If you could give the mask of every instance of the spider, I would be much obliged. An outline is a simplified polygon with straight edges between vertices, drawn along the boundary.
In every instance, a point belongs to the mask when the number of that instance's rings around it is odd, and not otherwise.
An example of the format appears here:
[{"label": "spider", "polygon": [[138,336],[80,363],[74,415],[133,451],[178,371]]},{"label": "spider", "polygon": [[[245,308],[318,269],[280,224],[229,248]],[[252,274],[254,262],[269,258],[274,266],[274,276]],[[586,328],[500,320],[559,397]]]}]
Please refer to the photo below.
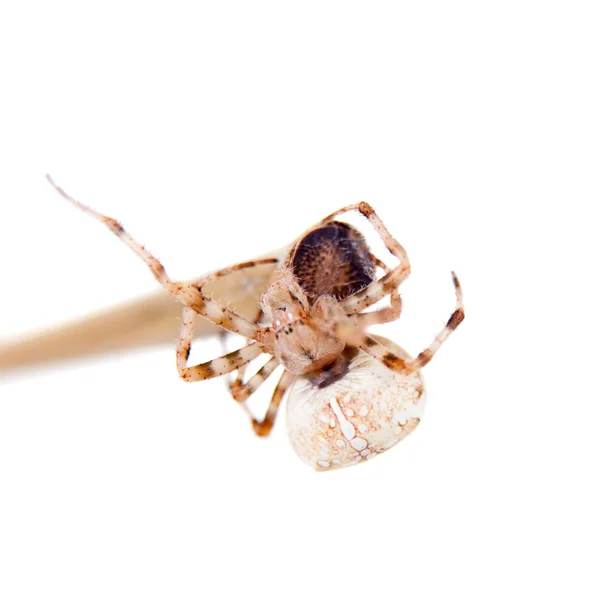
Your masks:
[{"label": "spider", "polygon": [[[460,285],[454,271],[452,275],[456,296],[456,307],[449,320],[430,345],[413,359],[393,342],[367,334],[369,326],[398,320],[402,307],[398,286],[410,275],[410,264],[405,249],[392,235],[372,207],[365,202],[347,206],[330,214],[297,238],[283,258],[275,256],[236,264],[189,283],[172,281],[157,258],[131,236],[115,219],[101,214],[71,197],[48,176],[48,180],[60,195],[79,209],[103,223],[145,262],[158,282],[184,305],[179,339],[176,349],[176,364],[179,375],[186,382],[200,381],[237,371],[237,377],[228,384],[233,399],[243,404],[280,365],[284,369],[262,420],[250,416],[254,431],[260,436],[269,435],[285,393],[291,388],[288,409],[288,430],[303,422],[292,441],[295,449],[306,462],[319,469],[353,464],[374,451],[381,452],[409,433],[420,419],[414,411],[399,416],[399,406],[416,408],[423,391],[419,369],[429,362],[440,347],[465,317]],[[211,281],[260,264],[276,264],[275,277],[262,295],[256,318],[250,321],[202,292]],[[368,395],[399,395],[405,399],[386,410],[395,417],[383,419],[395,432],[391,439],[382,439],[381,443],[369,445],[346,416],[355,412],[351,407],[343,414],[339,400],[352,404],[356,393],[348,394],[350,381]],[[206,362],[191,366],[188,362],[193,336],[194,314],[199,314],[227,332],[240,335],[248,340],[242,348]],[[370,252],[364,237],[357,229],[336,218],[351,211],[358,211],[368,220],[398,264],[391,268]],[[330,430],[313,433],[318,440],[336,437],[333,449],[313,448],[315,439],[305,440],[309,428],[298,411],[300,405],[306,413],[311,393],[319,405],[310,416],[335,429],[336,418],[343,436],[334,436]],[[264,353],[271,358],[251,376],[245,379],[246,366]],[[347,442],[349,452],[344,460],[330,458]],[[369,312],[364,311],[389,295],[389,305]],[[369,404],[358,408],[362,416],[381,410]],[[380,418],[372,430],[379,431],[383,428]],[[290,416],[296,410],[296,422],[290,424]],[[376,279],[377,267],[385,274]],[[367,425],[357,426],[363,434]],[[328,414],[323,413],[322,406],[328,406]]]}]

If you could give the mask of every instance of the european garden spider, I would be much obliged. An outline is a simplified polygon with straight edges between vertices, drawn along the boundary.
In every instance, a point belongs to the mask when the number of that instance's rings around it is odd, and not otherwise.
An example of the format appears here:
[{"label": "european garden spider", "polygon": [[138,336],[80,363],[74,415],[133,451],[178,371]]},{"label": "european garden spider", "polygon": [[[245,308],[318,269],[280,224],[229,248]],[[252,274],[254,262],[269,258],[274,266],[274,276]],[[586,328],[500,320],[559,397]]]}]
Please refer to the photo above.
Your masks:
[{"label": "european garden spider", "polygon": [[[370,205],[363,201],[337,210],[303,233],[295,242],[283,260],[273,257],[241,263],[221,270],[190,283],[171,280],[159,260],[134,239],[116,220],[99,213],[69,196],[48,177],[51,184],[66,200],[104,224],[145,262],[158,282],[184,305],[180,335],[176,350],[176,364],[180,377],[187,382],[203,380],[237,371],[237,377],[229,386],[233,398],[242,404],[281,364],[284,368],[263,420],[252,418],[253,428],[258,435],[265,436],[271,431],[284,394],[298,378],[315,390],[324,390],[345,379],[360,354],[363,365],[368,360],[370,372],[374,370],[373,359],[384,365],[382,379],[387,390],[392,380],[401,387],[427,363],[464,318],[462,292],[456,275],[452,273],[456,296],[456,307],[447,323],[428,347],[412,359],[397,347],[383,339],[370,336],[367,332],[369,326],[397,320],[402,312],[398,286],[410,275],[410,265],[405,249],[391,234]],[[255,321],[248,320],[203,293],[204,286],[215,279],[261,264],[279,264],[275,278],[262,295],[259,314]],[[240,349],[194,367],[187,364],[193,335],[193,318],[196,313],[228,332],[239,334],[247,339],[247,344]],[[400,262],[390,269],[369,251],[363,235],[351,225],[334,219],[340,215],[355,209],[367,218],[389,251]],[[263,353],[272,356],[255,374],[244,380],[245,366]],[[356,428],[348,433],[350,425],[339,420],[340,427],[348,441],[357,440]],[[387,296],[391,305],[371,312],[362,312]],[[311,461],[315,467],[331,466],[331,460]],[[378,280],[375,276],[377,266],[385,272]]]}]

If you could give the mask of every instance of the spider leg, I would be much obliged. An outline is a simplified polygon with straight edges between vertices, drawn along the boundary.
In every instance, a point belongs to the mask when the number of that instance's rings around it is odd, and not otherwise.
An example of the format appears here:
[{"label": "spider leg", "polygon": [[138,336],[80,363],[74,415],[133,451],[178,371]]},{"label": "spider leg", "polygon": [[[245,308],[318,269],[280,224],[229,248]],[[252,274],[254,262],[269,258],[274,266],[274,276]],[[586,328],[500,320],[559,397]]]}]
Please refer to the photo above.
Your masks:
[{"label": "spider leg", "polygon": [[[368,313],[358,314],[354,316],[356,322],[363,330],[372,325],[387,323],[399,319],[402,309],[402,299],[397,288],[390,293],[390,306]],[[387,275],[390,271],[387,265],[376,256],[370,252],[370,259]]]},{"label": "spider leg", "polygon": [[197,288],[201,293],[204,286],[211,282],[240,270],[251,268],[259,265],[270,264],[274,264],[280,262],[280,258],[270,257],[271,258],[258,259],[241,263],[219,270],[204,276],[190,283],[193,286]]},{"label": "spider leg", "polygon": [[259,356],[265,351],[258,343],[253,342],[236,351],[227,354],[221,357],[193,366],[187,366],[193,335],[194,310],[186,306],[183,310],[180,338],[176,350],[176,364],[179,375],[185,382],[199,381],[228,373],[242,367]]},{"label": "spider leg", "polygon": [[413,360],[407,361],[399,357],[373,338],[369,336],[365,336],[363,341],[357,346],[375,358],[379,360],[389,368],[402,373],[410,373],[421,368],[430,361],[441,346],[464,319],[464,309],[462,297],[462,291],[458,280],[454,272],[452,274],[456,292],[456,308],[445,326],[435,338],[432,343]]},{"label": "spider leg", "polygon": [[399,260],[399,265],[387,272],[382,278],[346,299],[341,303],[346,313],[351,314],[359,312],[374,304],[397,288],[410,274],[410,265],[407,253],[403,247],[391,234],[380,218],[369,204],[364,202],[341,208],[328,216],[321,222],[327,222],[339,215],[356,209],[367,218],[384,243],[389,252]]},{"label": "spider leg", "polygon": [[167,275],[163,265],[144,246],[139,243],[114,219],[101,214],[71,197],[47,176],[48,181],[62,197],[81,210],[107,226],[113,233],[145,262],[158,282],[170,293],[185,305],[222,328],[254,340],[260,338],[264,332],[260,327],[237,314],[214,300],[208,298],[201,293],[198,288],[188,284],[171,280]]},{"label": "spider leg", "polygon": [[285,393],[295,379],[295,375],[286,370],[282,375],[278,382],[269,405],[262,421],[252,418],[252,425],[255,432],[258,436],[263,437],[269,435],[273,427],[278,410]]},{"label": "spider leg", "polygon": [[369,257],[373,262],[375,264],[385,272],[387,273],[389,270],[386,264],[382,261],[376,256],[372,253],[369,253]]},{"label": "spider leg", "polygon": [[[402,299],[397,288],[390,293],[390,306],[366,313],[361,313],[347,316],[350,318],[338,321],[334,330],[337,336],[343,338],[347,344],[356,345],[360,344],[364,337],[364,332],[372,325],[382,324],[394,321],[400,317],[402,309]],[[371,253],[371,260],[387,274],[390,270],[385,264]]]},{"label": "spider leg", "polygon": [[[280,258],[271,257],[237,264],[211,273],[191,282],[190,285],[195,286],[202,294],[204,286],[216,280],[238,271],[251,268],[259,265],[270,264],[275,264],[280,262]],[[256,387],[250,390],[246,397],[240,398],[236,395],[246,393],[237,391],[251,382],[243,383],[245,370],[247,365],[238,368],[236,378],[227,380],[227,387],[229,392],[236,401],[241,401],[246,399],[263,381],[258,382],[258,379],[254,379],[258,374],[253,377],[253,383]],[[221,330],[220,338],[223,347],[226,348],[225,339],[229,332],[225,330]],[[263,313],[259,305],[258,307],[257,314],[253,320],[257,325]],[[251,341],[247,340],[246,345],[250,345]],[[271,374],[265,374],[265,379]]]},{"label": "spider leg", "polygon": [[337,316],[333,318],[336,320],[332,334],[341,339],[347,344],[358,347],[364,342],[367,329],[373,325],[388,323],[398,319],[400,316],[402,308],[402,302],[400,294],[397,289],[390,294],[390,306],[366,313],[362,313],[354,315]]},{"label": "spider leg", "polygon": [[[228,378],[226,382],[227,388],[232,397],[237,400],[234,394],[234,389],[243,386],[244,376],[247,365],[241,367],[237,370],[235,378]],[[221,345],[225,352],[227,351],[226,339],[229,332],[221,329],[219,337]],[[259,306],[254,322],[258,323],[262,317],[263,313],[262,309]],[[252,342],[246,339],[246,345]]]},{"label": "spider leg", "polygon": [[337,216],[346,212],[357,210],[366,217],[379,235],[390,253],[397,258],[401,263],[405,263],[410,270],[408,257],[406,252],[402,245],[394,238],[375,211],[368,203],[363,201],[359,203],[347,206],[338,210],[324,218],[320,223],[325,223],[332,220]]},{"label": "spider leg", "polygon": [[372,325],[388,323],[396,320],[400,317],[402,309],[402,300],[399,291],[396,289],[390,293],[390,306],[379,309],[371,312],[354,315],[357,325],[363,330]]},{"label": "spider leg", "polygon": [[249,398],[276,369],[280,364],[274,356],[268,362],[264,364],[262,368],[257,371],[248,381],[244,382],[242,377],[238,377],[230,386],[231,395],[236,401],[243,402]]}]

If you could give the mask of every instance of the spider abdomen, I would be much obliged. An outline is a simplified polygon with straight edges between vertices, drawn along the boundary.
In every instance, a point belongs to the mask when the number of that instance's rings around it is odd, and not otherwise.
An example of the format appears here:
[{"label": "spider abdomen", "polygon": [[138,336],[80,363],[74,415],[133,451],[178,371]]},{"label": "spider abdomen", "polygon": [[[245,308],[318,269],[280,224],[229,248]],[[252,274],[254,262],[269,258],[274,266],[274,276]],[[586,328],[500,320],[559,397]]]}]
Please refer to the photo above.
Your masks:
[{"label": "spider abdomen", "polygon": [[[309,377],[299,377],[291,387],[288,398],[287,411],[288,436],[297,455],[307,464],[317,470],[329,470],[352,465],[372,458],[392,447],[413,431],[420,422],[425,406],[423,381],[418,370],[406,375],[391,371],[374,358],[361,351],[350,360],[347,372],[338,380],[323,389],[313,383]],[[408,354],[389,340],[378,337],[380,342],[405,359],[409,359]]]}]

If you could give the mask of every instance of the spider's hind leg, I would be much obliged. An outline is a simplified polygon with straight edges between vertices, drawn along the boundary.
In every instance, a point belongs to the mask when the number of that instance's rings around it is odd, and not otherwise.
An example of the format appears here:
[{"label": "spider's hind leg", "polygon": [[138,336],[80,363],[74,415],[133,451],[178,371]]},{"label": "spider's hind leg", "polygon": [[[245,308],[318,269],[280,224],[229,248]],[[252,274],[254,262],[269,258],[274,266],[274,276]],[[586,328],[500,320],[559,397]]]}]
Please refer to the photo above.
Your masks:
[{"label": "spider's hind leg", "polygon": [[373,338],[369,336],[365,336],[362,342],[356,345],[375,358],[379,360],[392,370],[407,374],[416,371],[425,365],[430,361],[441,346],[464,319],[464,309],[462,295],[462,291],[456,274],[453,271],[452,275],[456,293],[456,308],[445,326],[435,338],[432,343],[413,360],[407,361],[399,357]]},{"label": "spider's hind leg", "polygon": [[263,437],[268,436],[274,425],[275,419],[285,393],[295,380],[295,375],[286,370],[282,375],[278,382],[264,417],[261,422],[252,416],[252,425],[255,432],[258,436]]},{"label": "spider's hind leg", "polygon": [[242,373],[244,372],[244,369],[240,369],[240,375],[234,381],[229,383],[229,389],[232,396],[237,402],[244,402],[266,381],[279,365],[278,361],[275,357],[271,357],[251,378],[244,382]]}]

